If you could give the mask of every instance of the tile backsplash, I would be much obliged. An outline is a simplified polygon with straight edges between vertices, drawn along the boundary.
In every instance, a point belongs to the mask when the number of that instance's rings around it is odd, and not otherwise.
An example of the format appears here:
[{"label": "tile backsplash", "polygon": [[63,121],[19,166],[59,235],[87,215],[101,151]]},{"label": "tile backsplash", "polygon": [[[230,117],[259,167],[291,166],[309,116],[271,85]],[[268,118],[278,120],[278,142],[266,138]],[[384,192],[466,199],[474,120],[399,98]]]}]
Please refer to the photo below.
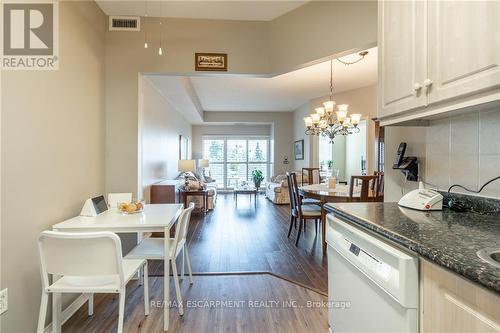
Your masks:
[{"label": "tile backsplash", "polygon": [[[500,109],[484,110],[439,120],[432,121],[426,131],[426,149],[425,174],[426,182],[435,185],[442,190],[447,190],[450,185],[457,183],[475,190],[490,179],[500,175]],[[485,188],[479,195],[500,198],[500,179]],[[458,188],[455,192],[461,192]]]}]

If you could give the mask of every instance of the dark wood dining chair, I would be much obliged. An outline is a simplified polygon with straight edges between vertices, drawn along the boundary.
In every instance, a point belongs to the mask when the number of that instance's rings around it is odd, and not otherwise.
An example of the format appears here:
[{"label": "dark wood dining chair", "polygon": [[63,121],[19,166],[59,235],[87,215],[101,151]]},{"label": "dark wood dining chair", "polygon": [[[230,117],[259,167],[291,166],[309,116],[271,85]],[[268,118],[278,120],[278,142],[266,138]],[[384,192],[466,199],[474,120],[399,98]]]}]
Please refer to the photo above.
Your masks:
[{"label": "dark wood dining chair", "polygon": [[[370,202],[375,201],[375,193],[371,191],[372,186],[376,187],[376,183],[379,176],[371,175],[357,175],[355,176],[351,176],[351,180],[349,186],[349,201],[354,202]],[[354,185],[361,182],[361,190],[359,196],[354,196]]]},{"label": "dark wood dining chair", "polygon": [[[317,205],[305,205],[302,203],[302,199],[300,195],[297,180],[295,173],[287,173],[287,177],[289,178],[289,190],[290,196],[293,200],[295,205],[293,212],[295,220],[295,225],[298,219],[299,224],[297,234],[296,242],[295,243],[297,247],[299,241],[302,230],[303,227],[305,233],[306,226],[306,221],[311,220],[315,220],[315,229],[317,235],[319,222],[321,219],[321,207]],[[291,217],[291,220],[288,236],[289,238],[291,231],[293,222]],[[289,200],[292,202],[292,199]]]},{"label": "dark wood dining chair", "polygon": [[287,237],[289,238],[292,230],[293,225],[296,229],[296,222],[297,218],[296,207],[295,198],[293,188],[293,184],[292,182],[290,173],[286,173],[288,188],[289,199],[290,205],[289,203],[290,211],[290,224]]},{"label": "dark wood dining chair", "polygon": [[384,194],[384,173],[380,171],[375,171],[373,175],[377,176],[377,180],[374,182],[372,182],[371,189],[374,194],[375,198],[374,202],[375,201],[379,202],[383,202]]},{"label": "dark wood dining chair", "polygon": [[[314,168],[310,167],[312,168],[302,168],[301,173],[301,185],[319,184],[321,179],[320,173],[320,169],[318,168]],[[308,175],[307,176],[307,182],[304,181],[304,174]]]}]

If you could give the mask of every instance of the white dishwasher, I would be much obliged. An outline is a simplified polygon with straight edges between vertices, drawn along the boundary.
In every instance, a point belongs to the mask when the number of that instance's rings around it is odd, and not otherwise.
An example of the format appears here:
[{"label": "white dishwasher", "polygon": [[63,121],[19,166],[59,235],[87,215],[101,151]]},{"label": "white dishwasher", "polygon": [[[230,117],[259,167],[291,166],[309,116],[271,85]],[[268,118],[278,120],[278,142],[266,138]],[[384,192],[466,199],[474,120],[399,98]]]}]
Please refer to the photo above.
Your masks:
[{"label": "white dishwasher", "polygon": [[332,214],[327,214],[328,269],[329,321],[330,330],[335,333],[357,332],[362,333],[376,332],[385,333],[393,332],[402,333],[418,333],[418,307],[419,299],[418,276],[418,258],[390,245],[358,227],[354,226],[339,219]]}]

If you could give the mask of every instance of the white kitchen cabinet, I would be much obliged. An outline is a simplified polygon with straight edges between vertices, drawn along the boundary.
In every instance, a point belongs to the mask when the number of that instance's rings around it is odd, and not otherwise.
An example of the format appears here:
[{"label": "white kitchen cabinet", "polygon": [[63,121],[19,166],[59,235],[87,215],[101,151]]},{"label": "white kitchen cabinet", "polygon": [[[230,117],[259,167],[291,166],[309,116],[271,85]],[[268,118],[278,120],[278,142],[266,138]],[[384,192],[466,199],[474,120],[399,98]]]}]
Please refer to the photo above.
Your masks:
[{"label": "white kitchen cabinet", "polygon": [[390,1],[381,0],[379,4],[379,100],[378,117],[384,123],[391,119],[409,120],[427,117],[457,109],[470,108],[480,104],[500,100],[500,1],[444,1],[426,0]]},{"label": "white kitchen cabinet", "polygon": [[428,67],[429,71],[428,78],[433,81],[428,94],[429,104],[494,88],[500,86],[500,1],[428,1]]},{"label": "white kitchen cabinet", "polygon": [[421,260],[420,270],[421,298],[421,333],[500,333],[500,297],[495,294],[466,280],[459,276],[425,260]]},{"label": "white kitchen cabinet", "polygon": [[426,28],[421,26],[421,22],[425,19],[426,3],[418,0],[408,1],[379,1],[379,8],[379,77],[380,83],[379,90],[379,116],[391,115],[402,110],[412,109],[426,104],[426,97],[422,85],[426,77],[427,60],[426,49]]}]

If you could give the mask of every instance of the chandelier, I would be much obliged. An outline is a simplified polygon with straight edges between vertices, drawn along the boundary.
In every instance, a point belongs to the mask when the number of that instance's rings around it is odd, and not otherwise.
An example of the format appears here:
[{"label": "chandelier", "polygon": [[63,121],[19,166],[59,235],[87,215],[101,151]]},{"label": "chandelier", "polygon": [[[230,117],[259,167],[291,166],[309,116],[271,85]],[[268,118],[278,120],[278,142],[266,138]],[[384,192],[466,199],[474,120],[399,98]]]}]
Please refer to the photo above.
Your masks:
[{"label": "chandelier", "polygon": [[[333,99],[333,58],[330,62],[330,99],[323,103],[323,107],[316,108],[314,113],[304,119],[306,129],[304,134],[314,136],[324,136],[329,138],[331,143],[333,143],[334,138],[339,135],[347,135],[361,132],[358,126],[361,119],[361,114],[352,114],[348,117],[348,111],[349,105],[347,104],[336,105],[336,103]],[[346,65],[351,65],[358,62],[364,58],[369,53],[366,51],[359,53],[360,58],[352,62],[348,62],[337,59],[340,62]]]}]

